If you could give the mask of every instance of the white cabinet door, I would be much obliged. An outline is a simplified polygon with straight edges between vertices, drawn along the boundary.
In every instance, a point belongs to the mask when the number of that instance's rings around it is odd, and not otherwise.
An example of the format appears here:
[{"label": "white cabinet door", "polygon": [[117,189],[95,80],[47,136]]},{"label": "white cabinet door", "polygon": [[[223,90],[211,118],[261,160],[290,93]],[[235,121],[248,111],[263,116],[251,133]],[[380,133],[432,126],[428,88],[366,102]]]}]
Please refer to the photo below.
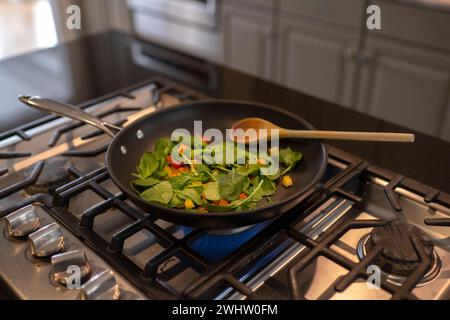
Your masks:
[{"label": "white cabinet door", "polygon": [[350,107],[355,70],[355,61],[353,57],[356,50],[358,39],[358,32],[344,31],[337,27],[333,28],[316,26],[310,23],[304,25],[282,16],[280,29],[278,61],[277,65],[278,71],[278,81],[285,85],[306,93]]},{"label": "white cabinet door", "polygon": [[224,7],[222,15],[224,59],[226,65],[241,71],[270,80],[273,80],[274,71],[273,60],[274,49],[272,15],[268,13],[268,15],[251,13],[240,9],[238,10],[228,7]]},{"label": "white cabinet door", "polygon": [[358,99],[358,109],[380,118],[432,135],[440,136],[450,141],[450,137],[442,136],[450,132],[444,128],[446,110],[450,104],[449,99],[450,59],[448,55],[441,54],[430,49],[424,49],[403,44],[399,45],[392,41],[370,37],[366,40],[366,50],[369,61],[362,67],[361,88]]}]

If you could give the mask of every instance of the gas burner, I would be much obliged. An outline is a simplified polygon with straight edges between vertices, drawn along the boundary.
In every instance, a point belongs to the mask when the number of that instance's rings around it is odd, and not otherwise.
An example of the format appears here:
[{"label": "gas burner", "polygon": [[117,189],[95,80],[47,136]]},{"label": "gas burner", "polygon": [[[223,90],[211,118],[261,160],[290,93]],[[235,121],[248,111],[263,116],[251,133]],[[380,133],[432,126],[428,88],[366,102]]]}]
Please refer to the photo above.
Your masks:
[{"label": "gas burner", "polygon": [[210,232],[191,243],[190,245],[193,249],[212,262],[217,262],[219,261],[248,241],[266,227],[270,222],[266,221],[258,224],[238,228],[222,230],[218,230],[214,232]]},{"label": "gas burner", "polygon": [[[56,158],[49,159],[45,161],[43,168],[39,176],[36,181],[32,185],[28,186],[25,190],[27,194],[32,195],[40,193],[50,193],[60,186],[72,180],[72,176],[69,170],[71,164],[69,160],[65,158],[61,157],[54,157]],[[34,169],[34,167],[28,167],[24,172],[24,178],[29,177]]]},{"label": "gas burner", "polygon": [[232,235],[236,234],[241,233],[250,229],[254,227],[256,225],[248,225],[250,226],[246,226],[229,229],[223,229],[209,230],[208,233],[209,235],[218,236],[223,236]]},{"label": "gas burner", "polygon": [[410,224],[394,221],[385,226],[374,228],[372,232],[361,238],[358,244],[357,251],[359,258],[361,259],[377,246],[381,246],[383,250],[380,256],[373,263],[380,267],[386,274],[387,280],[395,284],[401,285],[405,279],[413,273],[422,262],[419,258],[413,243],[410,239],[417,239],[417,245],[421,245],[429,260],[428,271],[418,285],[423,285],[431,281],[438,275],[441,268],[441,263],[439,257],[435,251],[433,243],[427,234],[419,228]]}]

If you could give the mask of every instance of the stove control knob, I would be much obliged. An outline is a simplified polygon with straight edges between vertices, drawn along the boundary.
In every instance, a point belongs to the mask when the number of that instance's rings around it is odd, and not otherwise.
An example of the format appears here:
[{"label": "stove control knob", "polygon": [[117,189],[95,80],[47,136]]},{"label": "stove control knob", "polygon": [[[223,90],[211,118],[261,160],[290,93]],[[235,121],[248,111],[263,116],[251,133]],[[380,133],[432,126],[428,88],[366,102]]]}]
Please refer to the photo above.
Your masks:
[{"label": "stove control knob", "polygon": [[64,238],[61,230],[58,224],[55,222],[50,224],[43,227],[29,235],[31,250],[33,256],[40,257],[45,257],[50,256],[64,249]]},{"label": "stove control knob", "polygon": [[9,235],[15,237],[22,237],[26,236],[35,231],[39,228],[40,224],[40,220],[36,212],[36,208],[32,205],[28,205],[10,214],[5,217],[6,224]]},{"label": "stove control knob", "polygon": [[114,276],[113,272],[109,270],[105,270],[100,273],[94,276],[87,282],[81,287],[80,296],[79,295],[80,300],[115,300],[119,299],[120,293],[119,287]]},{"label": "stove control knob", "polygon": [[91,268],[88,262],[85,254],[83,250],[75,250],[54,255],[51,258],[51,262],[53,267],[52,272],[52,277],[54,281],[64,285],[66,285],[77,270],[80,280],[84,278],[91,272]]}]

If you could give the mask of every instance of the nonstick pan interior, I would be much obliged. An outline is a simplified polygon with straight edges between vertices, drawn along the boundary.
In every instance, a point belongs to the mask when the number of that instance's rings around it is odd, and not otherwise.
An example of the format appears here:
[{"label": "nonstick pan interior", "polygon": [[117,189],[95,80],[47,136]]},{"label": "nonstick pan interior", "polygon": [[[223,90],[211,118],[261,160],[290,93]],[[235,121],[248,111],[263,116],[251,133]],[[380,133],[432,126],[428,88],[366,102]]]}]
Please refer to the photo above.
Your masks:
[{"label": "nonstick pan interior", "polygon": [[[296,129],[312,129],[312,126],[300,118],[291,114],[275,108],[254,103],[235,101],[214,100],[208,101],[188,103],[153,113],[136,121],[124,129],[113,139],[107,154],[108,167],[112,178],[121,190],[128,196],[130,200],[149,213],[171,222],[203,228],[233,228],[255,223],[259,221],[271,218],[286,211],[296,204],[296,198],[317,182],[323,174],[327,163],[327,155],[325,147],[320,140],[280,140],[280,147],[290,146],[294,150],[302,152],[303,157],[295,169],[290,174],[295,184],[290,188],[279,187],[276,195],[271,198],[275,202],[269,206],[249,211],[226,213],[193,213],[182,210],[168,208],[146,202],[139,198],[130,187],[130,182],[133,178],[131,174],[136,171],[136,167],[142,154],[147,150],[152,150],[156,139],[171,135],[172,131],[178,128],[185,128],[193,133],[195,119],[203,122],[203,130],[210,128],[220,129],[225,134],[225,129],[231,128],[232,124],[243,118],[250,117],[258,117],[267,119],[282,127]],[[137,133],[138,129],[143,135]]]}]

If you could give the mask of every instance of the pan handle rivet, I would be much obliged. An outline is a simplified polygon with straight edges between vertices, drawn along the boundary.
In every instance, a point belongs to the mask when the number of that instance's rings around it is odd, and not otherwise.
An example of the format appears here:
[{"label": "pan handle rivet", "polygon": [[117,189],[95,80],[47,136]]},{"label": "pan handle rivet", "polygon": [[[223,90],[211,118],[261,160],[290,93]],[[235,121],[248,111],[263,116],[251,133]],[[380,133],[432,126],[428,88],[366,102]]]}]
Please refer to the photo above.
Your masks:
[{"label": "pan handle rivet", "polygon": [[142,130],[139,129],[136,133],[136,135],[138,139],[142,139],[144,138],[144,134]]},{"label": "pan handle rivet", "polygon": [[126,155],[127,154],[127,150],[125,146],[122,145],[120,148],[120,150],[123,155]]}]

